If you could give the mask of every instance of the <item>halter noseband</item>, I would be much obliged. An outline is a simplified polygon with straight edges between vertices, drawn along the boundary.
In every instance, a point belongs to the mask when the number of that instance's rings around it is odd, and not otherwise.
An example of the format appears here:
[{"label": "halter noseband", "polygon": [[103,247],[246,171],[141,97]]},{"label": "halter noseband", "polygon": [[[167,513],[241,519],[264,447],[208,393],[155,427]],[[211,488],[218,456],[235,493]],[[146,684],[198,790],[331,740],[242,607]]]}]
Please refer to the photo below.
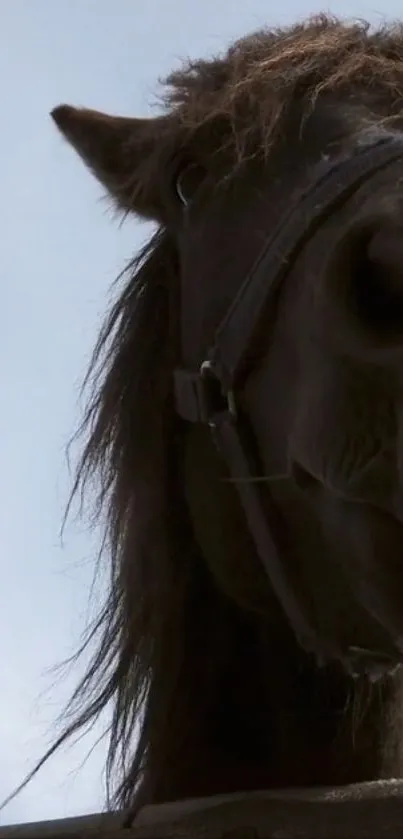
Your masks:
[{"label": "halter noseband", "polygon": [[[317,632],[308,619],[278,553],[268,521],[269,511],[263,507],[259,487],[251,478],[250,460],[244,445],[236,403],[236,390],[245,371],[244,366],[247,353],[269,300],[276,292],[298,257],[301,249],[335,208],[346,201],[368,178],[403,155],[403,141],[395,135],[390,136],[331,162],[323,162],[318,166],[315,177],[299,201],[292,206],[269,236],[258,258],[216,331],[214,341],[197,373],[183,368],[174,370],[174,384],[177,412],[186,422],[208,424],[215,443],[237,488],[249,530],[253,538],[259,558],[300,645],[306,652],[314,653],[320,665],[331,659],[340,659],[348,666],[345,652],[319,638]],[[350,647],[347,652],[349,660],[360,652]]]}]

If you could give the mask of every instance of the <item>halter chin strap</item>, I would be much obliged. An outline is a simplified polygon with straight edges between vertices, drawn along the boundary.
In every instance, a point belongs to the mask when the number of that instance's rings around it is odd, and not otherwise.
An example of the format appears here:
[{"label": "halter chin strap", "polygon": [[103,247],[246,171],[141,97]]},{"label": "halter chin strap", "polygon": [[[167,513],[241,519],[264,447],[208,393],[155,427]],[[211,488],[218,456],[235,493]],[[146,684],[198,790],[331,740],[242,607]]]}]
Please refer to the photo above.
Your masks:
[{"label": "halter chin strap", "polygon": [[318,663],[322,664],[331,659],[350,660],[353,656],[324,641],[310,622],[288,575],[273,539],[270,519],[273,512],[263,506],[260,489],[252,477],[254,473],[243,441],[236,401],[236,390],[245,371],[246,356],[268,304],[296,260],[302,248],[333,210],[342,204],[373,174],[403,156],[403,141],[395,135],[387,135],[385,139],[360,148],[354,153],[331,162],[323,161],[319,166],[315,177],[303,196],[285,215],[269,237],[251,271],[246,278],[215,334],[214,342],[198,372],[181,369],[174,370],[174,385],[177,411],[184,420],[209,426],[214,441],[236,486],[250,533],[253,537],[258,555],[278,599],[301,647],[316,656]]}]

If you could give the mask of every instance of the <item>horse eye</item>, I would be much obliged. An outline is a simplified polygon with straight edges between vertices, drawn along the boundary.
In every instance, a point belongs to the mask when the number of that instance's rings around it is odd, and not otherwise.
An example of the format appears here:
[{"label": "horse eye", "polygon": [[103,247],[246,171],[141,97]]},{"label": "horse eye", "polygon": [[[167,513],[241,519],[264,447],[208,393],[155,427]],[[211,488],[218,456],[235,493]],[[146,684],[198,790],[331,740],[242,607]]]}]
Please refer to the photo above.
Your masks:
[{"label": "horse eye", "polygon": [[200,164],[194,163],[189,163],[183,167],[176,177],[175,188],[177,196],[184,207],[188,207],[191,203],[197,191],[201,185],[206,175],[206,171]]}]

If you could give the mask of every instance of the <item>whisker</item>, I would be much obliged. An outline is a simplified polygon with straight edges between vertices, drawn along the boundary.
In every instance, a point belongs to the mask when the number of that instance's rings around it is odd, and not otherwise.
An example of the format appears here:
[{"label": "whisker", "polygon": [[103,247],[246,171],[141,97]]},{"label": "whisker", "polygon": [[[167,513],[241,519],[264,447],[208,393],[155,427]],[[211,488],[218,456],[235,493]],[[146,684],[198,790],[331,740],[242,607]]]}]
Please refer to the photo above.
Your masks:
[{"label": "whisker", "polygon": [[277,481],[286,480],[290,478],[289,474],[286,473],[284,474],[261,476],[235,477],[228,477],[219,479],[221,482],[236,483],[265,483]]}]

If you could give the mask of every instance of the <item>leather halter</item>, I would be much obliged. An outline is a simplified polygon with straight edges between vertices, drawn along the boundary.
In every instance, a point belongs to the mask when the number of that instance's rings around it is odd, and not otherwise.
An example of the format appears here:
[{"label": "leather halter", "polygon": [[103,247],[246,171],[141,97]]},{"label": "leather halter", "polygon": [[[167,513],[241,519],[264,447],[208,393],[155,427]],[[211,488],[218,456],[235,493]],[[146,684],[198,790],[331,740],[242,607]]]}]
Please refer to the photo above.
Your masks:
[{"label": "leather halter", "polygon": [[353,647],[343,651],[320,638],[307,616],[278,553],[269,525],[267,505],[263,507],[259,487],[253,480],[249,457],[243,441],[236,401],[236,389],[247,374],[245,363],[248,351],[268,304],[295,262],[303,246],[336,208],[343,203],[371,176],[403,155],[403,141],[397,135],[388,135],[379,141],[359,148],[352,154],[321,162],[316,169],[313,180],[302,196],[289,210],[270,234],[260,254],[216,331],[214,341],[198,371],[180,369],[174,370],[174,383],[177,411],[185,421],[207,425],[237,489],[249,530],[268,578],[300,645],[306,652],[314,653],[320,665],[331,659],[341,660],[349,668],[352,657],[358,652]]}]

